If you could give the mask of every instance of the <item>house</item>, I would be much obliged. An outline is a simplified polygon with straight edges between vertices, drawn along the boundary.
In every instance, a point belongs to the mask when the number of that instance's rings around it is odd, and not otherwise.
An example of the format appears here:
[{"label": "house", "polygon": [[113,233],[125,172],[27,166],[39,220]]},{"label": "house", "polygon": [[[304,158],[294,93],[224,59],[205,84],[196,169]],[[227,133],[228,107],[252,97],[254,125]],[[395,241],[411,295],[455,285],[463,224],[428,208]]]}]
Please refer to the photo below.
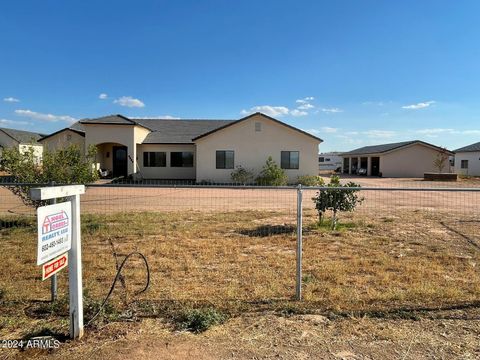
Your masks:
[{"label": "house", "polygon": [[322,171],[336,171],[342,167],[342,158],[340,153],[338,152],[330,152],[328,153],[320,153],[318,157],[319,165],[319,170]]},{"label": "house", "polygon": [[44,135],[38,133],[20,130],[5,128],[0,128],[0,157],[3,149],[14,147],[23,153],[32,149],[35,157],[39,160],[42,158],[43,149],[42,145],[37,142]]},{"label": "house", "polygon": [[132,119],[122,115],[113,115],[80,121],[81,129],[68,128],[42,138],[41,142],[48,148],[57,148],[73,142],[82,143],[85,149],[92,145],[97,147],[97,168],[109,171],[115,177],[131,175],[141,179],[161,179],[207,181],[222,183],[231,182],[231,174],[239,165],[258,174],[269,156],[284,169],[290,182],[294,182],[300,175],[318,175],[318,149],[321,139],[264,114],[256,113],[237,120]]},{"label": "house", "polygon": [[76,145],[80,149],[82,153],[85,153],[85,133],[83,125],[77,122],[68,127],[60,130],[49,135],[45,135],[38,140],[39,143],[43,145],[45,151],[53,152],[59,149],[65,148],[68,145]]},{"label": "house", "polygon": [[[444,154],[448,156],[453,155],[453,153],[440,147],[418,140],[409,141],[362,147],[342,154],[343,162],[343,173],[350,174],[362,174],[370,176],[399,177],[423,177],[425,172],[438,172],[433,163],[439,155]],[[447,160],[444,171],[449,171],[449,165]]]},{"label": "house", "polygon": [[479,142],[454,150],[455,156],[454,165],[456,173],[461,174],[473,176],[480,176],[480,142]]}]

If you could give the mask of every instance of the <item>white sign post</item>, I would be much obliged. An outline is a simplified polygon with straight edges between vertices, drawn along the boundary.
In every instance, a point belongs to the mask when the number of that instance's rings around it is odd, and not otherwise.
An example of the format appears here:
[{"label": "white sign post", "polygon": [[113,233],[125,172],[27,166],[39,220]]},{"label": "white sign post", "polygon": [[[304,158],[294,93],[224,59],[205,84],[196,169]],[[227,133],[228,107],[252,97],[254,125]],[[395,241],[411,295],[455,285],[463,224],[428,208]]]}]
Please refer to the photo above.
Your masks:
[{"label": "white sign post", "polygon": [[[69,283],[69,297],[70,301],[69,305],[70,321],[70,338],[79,339],[83,336],[83,298],[82,275],[81,250],[80,213],[80,195],[85,193],[85,185],[70,185],[68,186],[57,186],[31,189],[31,198],[34,200],[48,200],[58,198],[67,198],[71,213],[69,225],[71,229],[71,247],[68,253]],[[53,219],[64,219],[65,213]],[[57,224],[53,227],[61,226]],[[59,205],[66,204],[61,202]]]}]

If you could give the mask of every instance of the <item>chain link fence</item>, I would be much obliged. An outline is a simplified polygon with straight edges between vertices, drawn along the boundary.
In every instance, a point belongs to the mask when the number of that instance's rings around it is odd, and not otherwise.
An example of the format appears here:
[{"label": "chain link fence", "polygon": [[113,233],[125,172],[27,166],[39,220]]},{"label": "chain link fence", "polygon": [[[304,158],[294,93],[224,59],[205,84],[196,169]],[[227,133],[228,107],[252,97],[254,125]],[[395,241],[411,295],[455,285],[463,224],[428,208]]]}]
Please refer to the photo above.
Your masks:
[{"label": "chain link fence", "polygon": [[[125,280],[115,294],[117,302],[127,304],[135,299],[146,312],[150,303],[161,301],[186,302],[192,301],[213,304],[272,304],[295,299],[296,279],[302,284],[304,304],[325,309],[354,309],[469,303],[477,301],[480,288],[480,230],[480,188],[363,187],[356,189],[361,202],[353,211],[339,212],[337,228],[332,230],[331,211],[326,210],[321,223],[313,199],[321,191],[333,191],[328,187],[314,188],[194,185],[144,184],[90,184],[81,200],[84,279],[88,296],[101,299],[111,282],[121,258],[133,251],[139,251],[147,257],[151,270],[151,287],[137,299],[133,295],[144,283],[143,267],[134,261],[125,269]],[[0,256],[2,271],[11,271],[20,263],[26,265],[10,277],[1,279],[0,286],[10,299],[40,298],[49,296],[48,284],[41,283],[35,263],[35,211],[10,192],[6,183],[0,186],[0,235],[4,250]],[[297,270],[298,211],[300,207],[302,215],[303,264],[301,275]],[[59,273],[59,294],[66,291],[66,274]],[[298,195],[302,192],[302,200],[298,208]]]}]

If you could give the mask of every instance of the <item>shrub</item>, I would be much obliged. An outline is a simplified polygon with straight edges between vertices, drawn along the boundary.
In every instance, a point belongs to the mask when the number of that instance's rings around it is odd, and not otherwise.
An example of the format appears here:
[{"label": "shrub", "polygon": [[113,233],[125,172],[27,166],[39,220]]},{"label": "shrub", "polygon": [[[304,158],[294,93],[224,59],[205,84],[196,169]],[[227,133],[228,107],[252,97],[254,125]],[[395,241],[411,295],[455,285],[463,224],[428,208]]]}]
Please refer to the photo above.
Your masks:
[{"label": "shrub", "polygon": [[205,331],[209,329],[210,327],[221,324],[226,321],[226,316],[222,313],[215,309],[211,308],[205,308],[203,309],[194,309],[185,311],[179,318],[181,328],[197,333]]},{"label": "shrub", "polygon": [[338,176],[335,175],[331,177],[330,182],[327,186],[332,189],[321,190],[317,193],[316,197],[312,198],[315,204],[319,217],[319,223],[322,222],[324,213],[328,210],[332,211],[332,229],[335,230],[337,226],[337,213],[340,211],[354,211],[357,205],[363,201],[363,198],[359,198],[357,194],[358,190],[348,188],[356,187],[360,187],[360,185],[350,182],[345,185],[342,185]]},{"label": "shrub", "polygon": [[448,153],[446,148],[441,148],[441,150],[437,153],[435,158],[433,162],[434,167],[438,170],[438,173],[442,173],[448,161],[449,157]]},{"label": "shrub", "polygon": [[[52,152],[45,151],[40,165],[32,147],[28,151],[22,152],[17,148],[8,148],[3,151],[0,163],[0,170],[6,172],[12,176],[15,182],[23,183],[46,184],[52,182],[59,184],[83,184],[93,182],[98,178],[98,174],[94,169],[94,164],[96,153],[96,146],[90,147],[87,154],[83,154],[79,147],[72,145],[63,149]],[[39,206],[43,203],[30,200],[30,186],[8,186],[7,188],[22,199],[23,203],[29,206]]]},{"label": "shrub", "polygon": [[269,156],[261,172],[255,181],[260,185],[271,186],[282,186],[287,184],[287,176],[284,170],[279,167],[277,163],[273,160],[271,156]]},{"label": "shrub", "polygon": [[324,186],[324,181],[322,177],[318,176],[306,175],[302,175],[304,176],[299,176],[297,179],[297,184],[300,184],[304,186]]},{"label": "shrub", "polygon": [[245,185],[253,180],[254,175],[252,171],[246,169],[241,166],[237,166],[235,170],[231,172],[231,178],[234,183]]}]

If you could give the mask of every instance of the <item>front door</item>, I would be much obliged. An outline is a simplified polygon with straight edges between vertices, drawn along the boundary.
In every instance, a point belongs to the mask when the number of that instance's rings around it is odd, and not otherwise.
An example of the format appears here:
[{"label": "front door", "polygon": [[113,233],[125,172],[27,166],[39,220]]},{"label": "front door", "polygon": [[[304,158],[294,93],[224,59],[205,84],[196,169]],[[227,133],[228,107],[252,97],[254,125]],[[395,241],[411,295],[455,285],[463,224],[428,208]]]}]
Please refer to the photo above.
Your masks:
[{"label": "front door", "polygon": [[380,170],[380,158],[378,157],[372,157],[371,160],[371,175],[374,176],[379,176]]},{"label": "front door", "polygon": [[113,146],[112,150],[113,156],[112,161],[113,159],[113,177],[118,177],[122,176],[126,177],[128,173],[127,151],[127,147],[125,146]]}]

